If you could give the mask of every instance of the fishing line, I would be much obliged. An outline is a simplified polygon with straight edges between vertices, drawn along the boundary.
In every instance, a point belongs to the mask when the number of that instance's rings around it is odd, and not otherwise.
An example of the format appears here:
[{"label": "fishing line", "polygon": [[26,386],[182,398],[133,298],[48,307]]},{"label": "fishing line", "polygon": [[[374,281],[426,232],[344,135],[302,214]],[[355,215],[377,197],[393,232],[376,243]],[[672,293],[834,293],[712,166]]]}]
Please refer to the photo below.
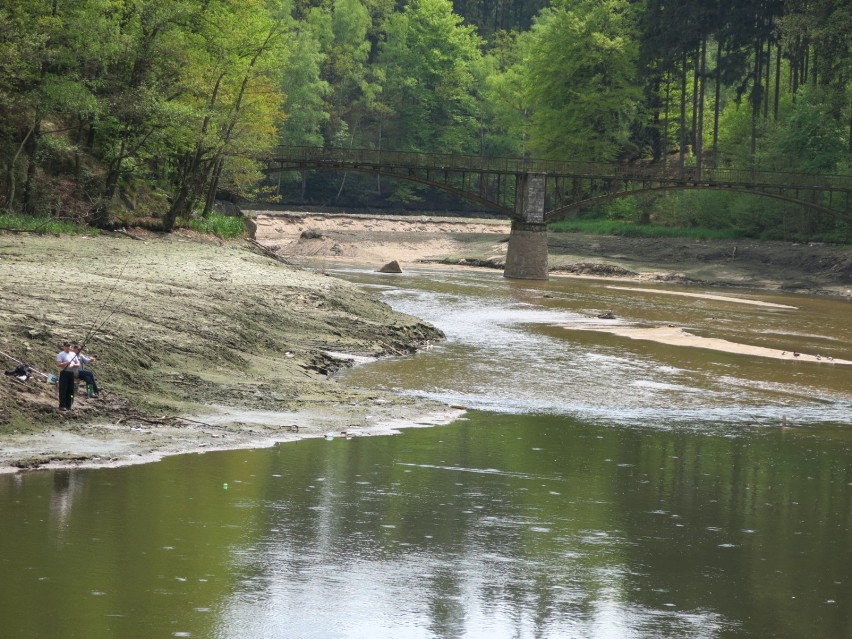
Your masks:
[{"label": "fishing line", "polygon": [[115,307],[104,320],[99,323],[102,314],[121,280],[123,274],[130,261],[131,257],[128,257],[116,278],[115,282],[110,289],[106,298],[100,308],[94,320],[90,329],[85,336],[80,346],[82,350],[95,333],[99,331],[111,317],[115,312]]}]

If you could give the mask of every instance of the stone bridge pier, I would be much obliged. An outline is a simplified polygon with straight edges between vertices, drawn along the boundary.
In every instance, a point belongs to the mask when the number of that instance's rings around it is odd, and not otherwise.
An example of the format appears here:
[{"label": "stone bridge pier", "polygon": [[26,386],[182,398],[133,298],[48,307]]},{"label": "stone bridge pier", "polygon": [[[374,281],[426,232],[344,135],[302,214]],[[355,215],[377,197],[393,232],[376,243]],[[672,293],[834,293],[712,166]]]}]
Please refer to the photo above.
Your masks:
[{"label": "stone bridge pier", "polygon": [[544,220],[545,194],[545,175],[525,173],[519,175],[516,193],[515,210],[512,222],[503,277],[514,279],[548,280],[547,228]]}]

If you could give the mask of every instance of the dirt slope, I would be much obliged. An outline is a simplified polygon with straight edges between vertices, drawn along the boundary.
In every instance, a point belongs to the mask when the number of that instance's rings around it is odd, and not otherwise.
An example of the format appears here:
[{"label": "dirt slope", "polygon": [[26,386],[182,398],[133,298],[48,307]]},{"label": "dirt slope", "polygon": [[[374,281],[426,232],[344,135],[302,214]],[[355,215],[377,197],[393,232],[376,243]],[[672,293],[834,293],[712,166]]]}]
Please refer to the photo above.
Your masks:
[{"label": "dirt slope", "polygon": [[[346,363],[342,353],[369,356],[410,353],[422,342],[441,338],[437,329],[400,314],[348,283],[281,263],[245,241],[225,243],[175,236],[137,241],[124,236],[69,238],[0,235],[0,286],[5,302],[0,312],[0,349],[6,371],[16,366],[12,358],[24,361],[38,371],[26,384],[4,375],[0,381],[0,462],[25,464],[89,456],[66,437],[142,439],[132,454],[193,448],[207,438],[207,446],[239,434],[245,440],[264,438],[301,423],[301,430],[318,434],[322,419],[282,423],[284,413],[297,411],[332,412],[345,406],[346,425],[365,426],[364,415],[394,417],[416,408],[411,400],[374,396],[344,387],[327,376]],[[63,341],[86,341],[85,350],[100,360],[93,368],[105,391],[98,400],[78,396],[70,414],[58,413],[55,386],[46,383],[44,375],[55,372],[53,360]],[[177,422],[165,416],[208,413],[213,405],[248,411],[273,411],[279,416],[270,424],[240,428],[214,427],[209,419]],[[30,440],[33,436],[63,434],[61,446]],[[247,413],[230,421],[249,423],[254,419]],[[95,446],[103,455],[114,456],[108,446]],[[210,437],[192,431],[197,426]]]}]

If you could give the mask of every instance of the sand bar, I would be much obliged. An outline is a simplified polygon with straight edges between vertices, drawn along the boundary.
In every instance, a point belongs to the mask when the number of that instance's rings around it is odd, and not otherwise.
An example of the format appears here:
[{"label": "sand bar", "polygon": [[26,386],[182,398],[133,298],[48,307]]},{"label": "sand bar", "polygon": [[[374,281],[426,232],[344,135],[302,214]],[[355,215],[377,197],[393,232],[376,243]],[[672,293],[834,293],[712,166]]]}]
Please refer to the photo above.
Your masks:
[{"label": "sand bar", "polygon": [[797,310],[797,307],[789,305],[774,303],[751,299],[700,293],[693,293],[678,291],[671,291],[656,289],[629,287],[610,285],[607,288],[618,290],[633,291],[656,294],[673,295],[703,299],[753,305],[765,307],[769,307],[789,309]]},{"label": "sand bar", "polygon": [[700,348],[736,354],[740,354],[778,359],[811,362],[822,364],[834,364],[851,365],[852,361],[825,357],[815,354],[799,353],[734,342],[718,338],[709,338],[694,335],[679,327],[670,326],[652,327],[644,327],[609,325],[591,325],[586,324],[563,326],[569,330],[590,330],[609,333],[615,335],[632,339],[651,341],[670,345]]}]

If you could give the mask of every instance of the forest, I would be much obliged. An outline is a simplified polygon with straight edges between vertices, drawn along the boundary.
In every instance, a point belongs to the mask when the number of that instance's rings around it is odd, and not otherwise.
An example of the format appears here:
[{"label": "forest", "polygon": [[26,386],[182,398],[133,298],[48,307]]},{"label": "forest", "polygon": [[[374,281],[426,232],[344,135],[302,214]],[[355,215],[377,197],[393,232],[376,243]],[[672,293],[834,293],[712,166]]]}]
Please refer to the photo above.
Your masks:
[{"label": "forest", "polygon": [[[208,217],[218,200],[415,210],[453,210],[466,205],[411,183],[355,174],[312,173],[265,176],[260,169],[279,145],[339,147],[683,166],[722,167],[852,176],[852,4],[839,0],[184,0],[1,0],[0,17],[0,210],[7,214],[58,218],[103,228],[137,222],[169,231],[196,217]],[[749,237],[850,242],[852,231],[848,218],[758,196],[697,190],[622,198],[583,212],[583,216],[634,223],[730,230]]]}]

